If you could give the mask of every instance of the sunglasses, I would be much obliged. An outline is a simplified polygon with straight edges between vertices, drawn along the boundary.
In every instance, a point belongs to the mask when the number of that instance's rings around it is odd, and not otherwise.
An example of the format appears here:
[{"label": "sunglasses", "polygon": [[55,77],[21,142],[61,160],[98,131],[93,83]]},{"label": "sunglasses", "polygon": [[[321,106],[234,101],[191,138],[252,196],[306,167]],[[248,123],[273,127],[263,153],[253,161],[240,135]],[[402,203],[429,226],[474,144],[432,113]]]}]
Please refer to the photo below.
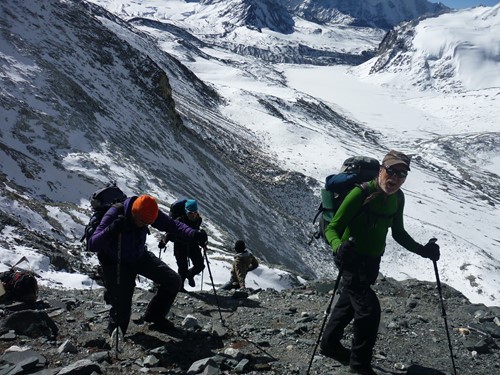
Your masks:
[{"label": "sunglasses", "polygon": [[404,170],[396,170],[391,167],[388,167],[384,166],[384,168],[386,172],[389,176],[393,176],[395,175],[399,178],[406,178],[408,175],[408,171]]}]

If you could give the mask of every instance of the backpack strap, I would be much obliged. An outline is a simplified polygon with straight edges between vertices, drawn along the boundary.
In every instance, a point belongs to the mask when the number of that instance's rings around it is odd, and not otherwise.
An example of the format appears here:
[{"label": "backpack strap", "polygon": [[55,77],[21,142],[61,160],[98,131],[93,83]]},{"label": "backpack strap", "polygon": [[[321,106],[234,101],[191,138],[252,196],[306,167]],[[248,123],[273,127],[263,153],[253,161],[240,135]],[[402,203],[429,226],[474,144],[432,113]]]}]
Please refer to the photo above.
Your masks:
[{"label": "backpack strap", "polygon": [[364,182],[360,184],[356,184],[356,186],[360,187],[364,196],[363,201],[363,203],[370,194],[370,187],[368,182]]},{"label": "backpack strap", "polygon": [[351,220],[352,221],[358,217],[361,213],[369,211],[368,210],[368,206],[366,205],[367,201],[367,199],[370,195],[371,194],[371,190],[369,185],[368,182],[364,182],[360,184],[356,184],[356,186],[360,188],[362,192],[362,197],[363,197],[362,201],[362,205],[361,207]]},{"label": "backpack strap", "polygon": [[[362,190],[365,195],[360,213],[365,211],[366,213],[377,217],[377,218],[381,218],[390,219],[394,217],[402,204],[403,200],[403,194],[400,188],[396,193],[397,203],[397,207],[396,211],[392,214],[379,214],[371,212],[370,211],[367,204],[369,202],[367,199],[371,194],[370,188],[367,182],[365,182],[357,186],[361,186]],[[358,213],[355,217],[356,217],[360,214]]]},{"label": "backpack strap", "polygon": [[121,202],[117,202],[119,203],[115,203],[110,207],[114,207],[117,208],[120,214],[124,214],[124,204]]}]

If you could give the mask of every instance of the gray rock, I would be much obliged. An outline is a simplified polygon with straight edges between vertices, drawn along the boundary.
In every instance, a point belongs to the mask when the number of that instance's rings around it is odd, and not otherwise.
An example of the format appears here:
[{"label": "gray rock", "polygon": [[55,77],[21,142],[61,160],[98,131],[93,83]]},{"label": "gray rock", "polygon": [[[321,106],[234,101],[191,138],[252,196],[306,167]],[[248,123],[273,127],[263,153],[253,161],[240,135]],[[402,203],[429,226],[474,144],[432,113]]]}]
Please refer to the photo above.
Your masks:
[{"label": "gray rock", "polygon": [[237,373],[242,373],[246,372],[249,366],[250,361],[247,359],[242,359],[233,370]]},{"label": "gray rock", "polygon": [[71,364],[61,369],[58,373],[58,375],[89,375],[95,372],[101,374],[102,370],[99,364],[87,359],[82,359]]},{"label": "gray rock", "polygon": [[15,365],[22,363],[26,360],[32,360],[32,358],[36,358],[37,363],[43,366],[46,364],[46,359],[36,351],[32,349],[28,349],[24,350],[9,351],[3,354],[0,358],[1,361],[7,363]]},{"label": "gray rock", "polygon": [[50,336],[56,336],[58,332],[58,327],[45,311],[29,310],[25,310],[21,311],[15,312],[0,322],[0,326],[14,331],[19,335],[25,335],[31,337]]},{"label": "gray rock", "polygon": [[204,368],[204,369],[201,375],[217,375],[221,374],[221,370],[216,366],[209,364]]},{"label": "gray rock", "polygon": [[74,345],[70,340],[66,340],[66,341],[62,343],[58,349],[58,353],[62,354],[63,353],[71,353],[73,354],[78,352],[77,348]]},{"label": "gray rock", "polygon": [[187,329],[192,328],[196,328],[200,326],[196,317],[192,315],[187,315],[182,322],[182,326]]},{"label": "gray rock", "polygon": [[143,365],[147,367],[153,367],[157,366],[160,362],[160,361],[156,356],[152,355],[148,355],[143,361]]},{"label": "gray rock", "polygon": [[190,367],[187,372],[187,375],[192,375],[197,374],[201,372],[208,366],[212,366],[217,367],[215,361],[211,358],[204,358],[193,363]]}]

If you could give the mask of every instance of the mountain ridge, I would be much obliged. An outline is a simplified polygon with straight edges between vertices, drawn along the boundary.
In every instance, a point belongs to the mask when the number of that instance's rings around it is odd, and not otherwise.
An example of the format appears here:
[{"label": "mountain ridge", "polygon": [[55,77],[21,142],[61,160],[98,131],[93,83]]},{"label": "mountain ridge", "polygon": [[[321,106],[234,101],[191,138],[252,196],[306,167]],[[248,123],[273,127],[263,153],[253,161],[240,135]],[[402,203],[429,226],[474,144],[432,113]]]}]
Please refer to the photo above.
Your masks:
[{"label": "mountain ridge", "polygon": [[424,0],[382,1],[363,1],[357,0],[353,1],[337,0],[311,0],[307,1],[295,0],[283,0],[288,4],[288,8],[305,19],[316,22],[320,24],[332,22],[340,18],[341,22],[347,22],[348,25],[355,26],[363,26],[376,27],[386,29],[390,29],[399,23],[424,16],[440,14],[449,11],[449,8],[440,3],[434,3]]}]

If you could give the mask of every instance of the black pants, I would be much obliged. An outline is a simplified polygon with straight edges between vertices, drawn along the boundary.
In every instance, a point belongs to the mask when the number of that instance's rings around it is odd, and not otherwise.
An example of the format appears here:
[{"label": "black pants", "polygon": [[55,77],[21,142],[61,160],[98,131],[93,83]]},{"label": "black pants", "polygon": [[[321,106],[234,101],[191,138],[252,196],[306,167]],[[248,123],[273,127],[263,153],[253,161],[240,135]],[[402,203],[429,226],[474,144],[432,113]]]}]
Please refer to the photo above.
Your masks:
[{"label": "black pants", "polygon": [[181,286],[181,281],[179,275],[151,252],[146,251],[142,257],[137,261],[133,263],[122,263],[119,271],[120,275],[119,286],[117,276],[117,264],[102,256],[99,257],[103,270],[104,283],[106,288],[105,295],[105,299],[107,303],[111,304],[110,317],[108,327],[110,335],[118,325],[126,334],[130,318],[133,293],[135,288],[135,280],[137,275],[144,276],[159,285],[156,293],[148,305],[145,313],[152,321],[163,318],[167,315]]},{"label": "black pants", "polygon": [[366,366],[370,365],[377,336],[381,315],[381,310],[379,300],[375,293],[371,288],[371,284],[375,282],[380,259],[375,264],[371,263],[367,268],[362,262],[360,268],[352,269],[344,269],[342,279],[342,289],[338,300],[331,314],[324,331],[322,339],[321,346],[327,348],[333,348],[339,343],[343,336],[345,327],[354,319],[353,324],[353,336],[351,350],[350,364],[354,366]]},{"label": "black pants", "polygon": [[[202,252],[200,246],[188,246],[181,245],[174,248],[174,254],[178,267],[178,273],[181,279],[181,286],[183,285],[186,278],[191,278],[200,273],[204,270],[205,266]],[[188,261],[190,260],[193,267],[189,268]]]}]

